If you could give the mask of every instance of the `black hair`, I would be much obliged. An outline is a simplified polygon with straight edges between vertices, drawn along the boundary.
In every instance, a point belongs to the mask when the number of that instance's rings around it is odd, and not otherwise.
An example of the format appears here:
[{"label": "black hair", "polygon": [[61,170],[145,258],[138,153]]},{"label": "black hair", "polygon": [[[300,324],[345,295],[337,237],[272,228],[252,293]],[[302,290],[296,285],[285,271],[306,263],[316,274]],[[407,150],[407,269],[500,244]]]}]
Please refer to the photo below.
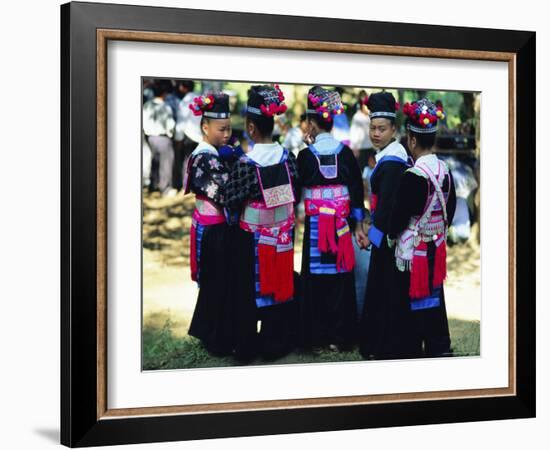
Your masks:
[{"label": "black hair", "polygon": [[417,145],[423,149],[430,149],[434,146],[436,137],[436,132],[430,133],[421,133],[415,132],[409,129],[407,129],[409,136],[416,138]]},{"label": "black hair", "polygon": [[370,157],[375,157],[376,153],[376,151],[372,148],[368,148],[364,150],[367,161]]},{"label": "black hair", "polygon": [[173,86],[171,80],[167,79],[158,79],[154,81],[153,87],[154,95],[157,97],[170,93],[173,89]]},{"label": "black hair", "polygon": [[300,116],[299,120],[300,122],[301,123],[307,120],[307,115],[306,113],[302,113]]},{"label": "black hair", "polygon": [[307,116],[309,120],[313,121],[318,127],[324,131],[328,132],[332,132],[331,131],[333,127],[333,120],[331,121],[325,121],[319,118],[317,114],[308,114]]},{"label": "black hair", "polygon": [[188,91],[193,92],[195,88],[195,84],[193,80],[179,80],[177,84],[179,88],[179,86],[181,86],[185,87]]},{"label": "black hair", "polygon": [[274,117],[268,117],[263,115],[259,115],[251,113],[247,113],[246,117],[255,125],[260,135],[265,138],[272,135],[274,127]]}]

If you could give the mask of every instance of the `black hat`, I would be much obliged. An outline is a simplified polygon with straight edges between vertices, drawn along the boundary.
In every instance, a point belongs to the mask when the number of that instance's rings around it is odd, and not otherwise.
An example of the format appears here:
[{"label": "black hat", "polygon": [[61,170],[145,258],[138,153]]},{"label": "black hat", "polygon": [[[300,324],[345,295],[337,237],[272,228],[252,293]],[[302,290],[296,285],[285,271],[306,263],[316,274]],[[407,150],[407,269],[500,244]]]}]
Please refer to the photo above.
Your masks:
[{"label": "black hat", "polygon": [[229,104],[229,96],[221,92],[216,93],[211,93],[199,97],[195,97],[193,102],[188,106],[196,116],[200,115],[212,119],[226,119],[230,117]]},{"label": "black hat", "polygon": [[331,122],[334,116],[343,113],[344,109],[339,93],[334,90],[328,90],[318,86],[313,86],[308,93],[307,109],[306,111],[308,115],[313,115],[324,121]]},{"label": "black hat", "polygon": [[363,101],[369,110],[369,116],[371,119],[380,117],[389,119],[395,122],[396,112],[399,108],[399,105],[392,94],[388,92],[379,92],[371,95]]},{"label": "black hat", "polygon": [[436,105],[426,98],[411,103],[406,103],[403,107],[403,112],[407,119],[407,129],[417,133],[435,133],[438,128],[438,120],[446,118],[442,105]]},{"label": "black hat", "polygon": [[256,85],[251,87],[247,103],[247,114],[255,116],[261,116],[272,117],[276,115],[284,113],[288,108],[284,102],[285,97],[277,84],[273,86],[263,85]]}]

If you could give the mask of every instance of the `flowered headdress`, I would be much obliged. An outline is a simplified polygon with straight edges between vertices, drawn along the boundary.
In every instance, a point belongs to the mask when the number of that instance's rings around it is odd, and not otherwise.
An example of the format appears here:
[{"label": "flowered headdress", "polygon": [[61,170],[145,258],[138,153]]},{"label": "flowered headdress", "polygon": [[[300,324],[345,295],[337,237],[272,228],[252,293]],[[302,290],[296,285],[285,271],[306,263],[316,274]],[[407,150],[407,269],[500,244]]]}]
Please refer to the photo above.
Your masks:
[{"label": "flowered headdress", "polygon": [[230,117],[229,104],[229,96],[224,93],[220,92],[215,94],[211,93],[196,97],[195,97],[193,102],[189,106],[195,116],[203,115],[205,117],[215,119],[225,119]]},{"label": "flowered headdress", "polygon": [[273,85],[275,86],[262,85],[252,86],[247,103],[247,113],[260,116],[271,117],[275,115],[283,114],[287,109],[285,102],[284,104],[285,97],[278,84]]},{"label": "flowered headdress", "polygon": [[334,116],[344,113],[344,106],[342,103],[341,98],[338,92],[325,89],[319,86],[315,86],[309,90],[308,97],[308,102],[306,113],[309,115],[314,115],[326,122],[332,122]]},{"label": "flowered headdress", "polygon": [[407,128],[412,131],[418,133],[435,133],[438,128],[438,120],[442,120],[446,117],[442,106],[437,106],[426,98],[416,101],[411,104],[406,102],[403,108],[403,113],[408,120],[407,123]]}]

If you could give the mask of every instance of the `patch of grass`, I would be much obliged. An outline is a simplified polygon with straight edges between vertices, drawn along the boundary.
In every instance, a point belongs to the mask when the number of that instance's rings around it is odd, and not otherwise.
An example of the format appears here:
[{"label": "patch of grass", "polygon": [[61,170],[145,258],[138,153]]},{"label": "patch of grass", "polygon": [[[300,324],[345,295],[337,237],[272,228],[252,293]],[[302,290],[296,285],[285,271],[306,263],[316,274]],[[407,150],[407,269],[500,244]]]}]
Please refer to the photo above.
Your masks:
[{"label": "patch of grass", "polygon": [[169,317],[161,328],[155,327],[151,322],[144,326],[142,338],[143,346],[143,370],[176,369],[206,367],[227,366],[236,365],[231,358],[227,358],[213,357],[205,350],[200,341],[190,336],[180,337],[176,337],[172,331],[173,323]]},{"label": "patch of grass", "polygon": [[[176,337],[172,331],[173,324],[169,317],[162,327],[155,327],[150,323],[145,326],[143,332],[143,370],[203,368],[237,366],[241,364],[231,357],[221,357],[213,356],[206,351],[198,339],[189,336],[181,337]],[[295,351],[277,360],[266,360],[258,358],[248,364],[251,365],[325,363],[359,361],[363,360],[357,348],[346,352],[335,352],[328,349],[323,349],[315,353],[309,352]],[[480,343],[480,331],[479,322],[450,319],[449,323],[453,352],[454,356],[474,356],[479,355]]]},{"label": "patch of grass", "polygon": [[449,319],[449,327],[451,339],[451,347],[455,356],[480,356],[480,321],[470,321],[455,319]]}]

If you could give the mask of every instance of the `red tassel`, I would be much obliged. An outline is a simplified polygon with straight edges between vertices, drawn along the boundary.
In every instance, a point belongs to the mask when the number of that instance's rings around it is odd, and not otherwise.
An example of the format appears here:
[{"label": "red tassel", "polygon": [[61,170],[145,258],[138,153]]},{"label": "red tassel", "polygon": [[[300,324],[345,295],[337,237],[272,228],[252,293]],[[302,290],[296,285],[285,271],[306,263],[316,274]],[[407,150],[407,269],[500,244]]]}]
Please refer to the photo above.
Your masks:
[{"label": "red tassel", "polygon": [[353,246],[351,236],[348,225],[346,224],[347,231],[342,233],[341,235],[339,234],[338,246],[337,261],[337,266],[338,270],[341,270],[346,272],[350,272],[353,268],[355,264],[355,259]]},{"label": "red tassel", "polygon": [[260,295],[264,296],[274,294],[276,287],[276,245],[258,244],[258,259],[259,267],[260,289]]},{"label": "red tassel", "polygon": [[288,300],[293,297],[294,291],[293,267],[294,263],[294,252],[292,248],[291,250],[276,253],[276,279],[277,281],[274,298],[276,302],[283,302]]},{"label": "red tassel", "polygon": [[191,278],[193,281],[197,281],[197,263],[196,240],[196,223],[192,222],[190,233],[190,260]]},{"label": "red tassel", "polygon": [[[427,254],[427,245],[425,242],[421,241],[418,247],[416,247],[414,251],[411,269],[410,283],[409,296],[413,299],[423,298],[430,294],[428,261]],[[417,252],[421,252],[422,254],[417,254]]]},{"label": "red tassel", "polygon": [[321,207],[319,212],[318,229],[318,247],[321,252],[326,253],[332,253],[336,254],[338,250],[335,237],[336,236],[335,225],[335,210],[329,208]]},{"label": "red tassel", "polygon": [[434,287],[442,285],[447,276],[446,265],[446,243],[444,239],[436,249],[434,269],[433,282]]}]

